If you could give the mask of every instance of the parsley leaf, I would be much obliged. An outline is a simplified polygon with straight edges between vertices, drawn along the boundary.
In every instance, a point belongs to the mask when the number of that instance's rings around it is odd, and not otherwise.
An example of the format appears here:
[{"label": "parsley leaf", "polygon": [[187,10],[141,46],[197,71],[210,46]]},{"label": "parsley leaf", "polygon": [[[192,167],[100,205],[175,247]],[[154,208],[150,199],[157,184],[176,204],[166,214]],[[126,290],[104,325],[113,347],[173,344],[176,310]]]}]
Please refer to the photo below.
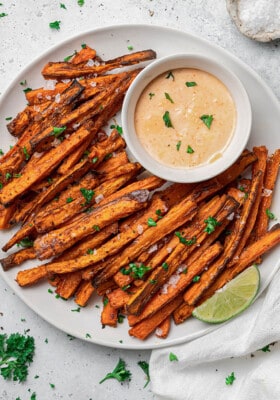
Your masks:
[{"label": "parsley leaf", "polygon": [[164,117],[162,117],[166,127],[170,128],[174,128],[171,121],[170,116],[170,115],[169,111],[166,111],[163,116]]},{"label": "parsley leaf", "polygon": [[127,48],[130,52],[131,51],[133,50],[133,46],[132,45],[128,45]]},{"label": "parsley leaf", "polygon": [[168,264],[169,263],[165,262],[162,264],[162,268],[166,271],[168,270]]},{"label": "parsley leaf", "polygon": [[174,78],[175,79],[173,74],[172,71],[169,71],[166,76],[166,79],[170,79],[171,78],[174,82]]},{"label": "parsley leaf", "polygon": [[154,95],[155,97],[155,93],[150,92],[149,95],[149,99],[151,100]]},{"label": "parsley leaf", "polygon": [[178,361],[178,358],[174,353],[170,352],[169,355],[169,361],[172,361],[170,362],[174,361]]},{"label": "parsley leaf", "polygon": [[180,243],[187,245],[188,245],[188,246],[193,244],[196,243],[196,239],[194,236],[193,238],[188,240],[182,236],[182,234],[178,231],[176,231],[175,234],[179,239]]},{"label": "parsley leaf", "polygon": [[158,208],[155,212],[159,219],[163,218],[162,213],[163,212],[159,209]]},{"label": "parsley leaf", "polygon": [[77,2],[80,7],[84,5],[84,0],[78,0]]},{"label": "parsley leaf", "polygon": [[148,217],[147,224],[149,227],[153,227],[157,226],[157,224],[154,220],[154,219],[150,217],[149,219]]},{"label": "parsley leaf", "polygon": [[60,30],[60,27],[61,21],[56,21],[58,20],[51,22],[49,23],[49,27],[52,29]]},{"label": "parsley leaf", "polygon": [[60,3],[60,4],[60,8],[67,10],[65,9],[67,9],[65,5],[66,4]]},{"label": "parsley leaf", "polygon": [[261,351],[266,352],[270,352],[271,351],[270,348],[270,344],[267,345],[260,349]]},{"label": "parsley leaf", "polygon": [[28,238],[30,237],[26,237],[24,238],[20,241],[17,244],[18,247],[29,248],[29,247],[33,247],[34,242],[32,242],[34,241]]},{"label": "parsley leaf", "polygon": [[61,126],[63,127],[53,127],[53,130],[51,134],[53,136],[58,137],[66,130],[66,126]]},{"label": "parsley leaf", "polygon": [[95,192],[94,191],[90,189],[80,188],[80,191],[84,198],[85,198],[86,202],[86,204],[89,204],[91,201],[93,197]]},{"label": "parsley leaf", "polygon": [[64,62],[69,62],[67,61],[71,60],[71,58],[75,55],[76,55],[77,52],[75,50],[71,55],[67,56],[64,58]]},{"label": "parsley leaf", "polygon": [[269,219],[274,220],[276,219],[275,215],[268,209],[266,209],[266,214]]},{"label": "parsley leaf", "polygon": [[216,218],[210,216],[210,217],[203,221],[206,223],[206,229],[205,227],[204,232],[208,232],[206,233],[210,234],[215,231],[216,227],[220,225],[220,224],[216,219]]},{"label": "parsley leaf", "polygon": [[0,13],[0,18],[7,16],[9,15],[6,13]]},{"label": "parsley leaf", "polygon": [[129,268],[121,268],[120,272],[124,275],[131,275],[133,278],[138,279],[142,279],[146,272],[150,270],[150,266],[146,266],[142,263],[138,264],[134,263],[130,263],[129,266]]},{"label": "parsley leaf", "polygon": [[205,114],[200,117],[200,118],[207,127],[209,130],[210,128],[212,123],[214,118],[213,119],[213,115],[207,115]]},{"label": "parsley leaf", "polygon": [[25,336],[18,333],[13,333],[8,338],[6,334],[0,335],[0,373],[4,379],[12,379],[21,382],[26,380],[28,373],[28,365],[33,361],[33,357],[35,348],[34,338],[29,336]]},{"label": "parsley leaf", "polygon": [[170,102],[174,104],[174,101],[173,100],[167,92],[165,92],[165,98],[170,101]]},{"label": "parsley leaf", "polygon": [[143,371],[146,375],[146,378],[147,380],[144,386],[144,388],[149,384],[150,380],[149,368],[149,364],[145,361],[139,361],[138,364]]},{"label": "parsley leaf", "polygon": [[234,372],[233,372],[228,376],[226,377],[225,381],[226,385],[232,385],[235,379],[236,379],[234,375]]},{"label": "parsley leaf", "polygon": [[117,365],[116,366],[113,371],[109,373],[99,382],[100,384],[104,382],[105,380],[110,379],[116,379],[120,382],[121,382],[132,379],[131,378],[131,373],[130,371],[126,369],[126,365],[125,361],[120,358]]},{"label": "parsley leaf", "polygon": [[200,280],[200,276],[198,275],[194,276],[194,278],[192,280],[194,283],[199,281]]},{"label": "parsley leaf", "polygon": [[188,145],[186,152],[190,154],[194,153],[194,151],[190,145]]},{"label": "parsley leaf", "polygon": [[26,147],[24,145],[23,149],[24,157],[25,155],[25,159],[27,162],[30,158],[30,156]]},{"label": "parsley leaf", "polygon": [[110,129],[116,129],[119,134],[122,135],[123,134],[123,130],[121,126],[117,125],[112,125],[111,124]]},{"label": "parsley leaf", "polygon": [[188,87],[192,87],[197,86],[197,83],[193,81],[189,81],[185,82],[185,85]]},{"label": "parsley leaf", "polygon": [[181,145],[181,141],[178,141],[176,145],[177,152],[178,150],[179,152]]}]

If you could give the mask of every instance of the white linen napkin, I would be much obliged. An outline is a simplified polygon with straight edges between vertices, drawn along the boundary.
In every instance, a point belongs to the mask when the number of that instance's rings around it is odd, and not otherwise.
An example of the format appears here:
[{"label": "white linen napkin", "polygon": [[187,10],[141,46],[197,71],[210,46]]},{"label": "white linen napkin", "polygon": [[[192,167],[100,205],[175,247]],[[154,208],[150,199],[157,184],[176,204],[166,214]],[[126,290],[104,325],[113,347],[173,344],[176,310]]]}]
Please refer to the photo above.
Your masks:
[{"label": "white linen napkin", "polygon": [[[150,361],[150,372],[152,384],[152,390],[160,399],[177,400],[215,400],[219,399],[226,400],[280,400],[280,344],[269,347],[270,353],[259,350],[267,345],[280,340],[280,270],[266,290],[244,313],[206,335],[190,342],[168,348],[153,350]],[[231,385],[226,385],[225,378],[233,372],[235,379]],[[178,361],[169,361],[170,351],[177,356]]]}]

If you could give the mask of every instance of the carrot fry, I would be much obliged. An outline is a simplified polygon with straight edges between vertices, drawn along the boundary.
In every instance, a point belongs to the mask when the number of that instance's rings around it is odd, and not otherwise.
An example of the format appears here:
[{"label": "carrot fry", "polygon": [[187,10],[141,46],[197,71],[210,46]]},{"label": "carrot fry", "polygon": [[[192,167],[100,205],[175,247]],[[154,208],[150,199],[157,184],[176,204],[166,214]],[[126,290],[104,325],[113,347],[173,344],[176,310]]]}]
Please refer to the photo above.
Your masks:
[{"label": "carrot fry", "polygon": [[192,312],[194,308],[185,302],[181,303],[178,308],[174,310],[173,314],[173,318],[176,325],[179,324],[183,323],[184,321],[192,315]]},{"label": "carrot fry", "polygon": [[169,333],[171,325],[171,317],[169,316],[164,320],[162,321],[156,329],[155,333],[157,337],[162,338],[164,338],[163,339],[167,337]]},{"label": "carrot fry", "polygon": [[32,247],[28,248],[22,249],[15,253],[11,254],[5,258],[1,259],[0,262],[4,271],[6,271],[10,269],[15,266],[17,266],[23,263],[24,261],[34,259],[36,258],[36,254],[33,248],[34,247]]},{"label": "carrot fry", "polygon": [[19,271],[17,274],[16,280],[19,285],[23,287],[32,285],[47,277],[48,273],[47,269],[45,265],[42,265],[37,267],[22,271]]},{"label": "carrot fry", "polygon": [[56,293],[60,295],[60,297],[65,298],[63,299],[68,299],[73,296],[75,292],[79,286],[82,280],[81,274],[79,270],[68,274],[65,274],[61,277],[59,282],[57,286]]},{"label": "carrot fry", "polygon": [[126,304],[130,296],[128,293],[120,288],[118,288],[107,294],[107,296],[112,307],[118,309],[123,308]]},{"label": "carrot fry", "polygon": [[106,326],[107,325],[112,327],[116,327],[117,326],[118,318],[118,310],[112,307],[109,301],[103,307],[103,309],[101,315],[101,321],[102,325]]},{"label": "carrot fry", "polygon": [[94,288],[91,283],[92,282],[86,281],[82,281],[78,289],[75,294],[75,301],[79,306],[84,307],[87,305],[94,292]]},{"label": "carrot fry", "polygon": [[156,313],[150,317],[140,322],[129,330],[129,334],[141,340],[145,340],[169,315],[171,315],[174,310],[180,305],[182,301],[182,297],[178,296],[172,301],[166,305]]}]

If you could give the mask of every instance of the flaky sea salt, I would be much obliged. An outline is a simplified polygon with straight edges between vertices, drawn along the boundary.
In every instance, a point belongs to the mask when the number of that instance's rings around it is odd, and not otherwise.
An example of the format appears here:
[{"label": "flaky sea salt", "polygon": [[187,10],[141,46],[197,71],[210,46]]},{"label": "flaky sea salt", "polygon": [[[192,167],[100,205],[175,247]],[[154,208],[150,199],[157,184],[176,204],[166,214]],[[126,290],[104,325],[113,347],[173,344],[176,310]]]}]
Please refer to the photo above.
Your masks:
[{"label": "flaky sea salt", "polygon": [[95,199],[95,203],[97,204],[101,202],[104,198],[104,195],[102,194],[100,194],[96,196]]}]

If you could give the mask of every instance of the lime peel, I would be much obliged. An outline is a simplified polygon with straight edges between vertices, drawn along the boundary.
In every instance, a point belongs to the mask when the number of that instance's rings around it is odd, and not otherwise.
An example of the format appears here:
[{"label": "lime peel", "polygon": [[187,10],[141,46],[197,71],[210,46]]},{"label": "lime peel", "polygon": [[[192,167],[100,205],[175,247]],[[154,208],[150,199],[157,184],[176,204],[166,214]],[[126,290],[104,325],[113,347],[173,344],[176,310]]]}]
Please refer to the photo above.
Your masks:
[{"label": "lime peel", "polygon": [[227,321],[247,309],[254,300],[258,292],[260,284],[260,274],[257,266],[253,265],[246,269],[229,282],[222,288],[216,291],[214,295],[199,306],[194,309],[192,315],[196,318],[204,322],[216,324]]}]

